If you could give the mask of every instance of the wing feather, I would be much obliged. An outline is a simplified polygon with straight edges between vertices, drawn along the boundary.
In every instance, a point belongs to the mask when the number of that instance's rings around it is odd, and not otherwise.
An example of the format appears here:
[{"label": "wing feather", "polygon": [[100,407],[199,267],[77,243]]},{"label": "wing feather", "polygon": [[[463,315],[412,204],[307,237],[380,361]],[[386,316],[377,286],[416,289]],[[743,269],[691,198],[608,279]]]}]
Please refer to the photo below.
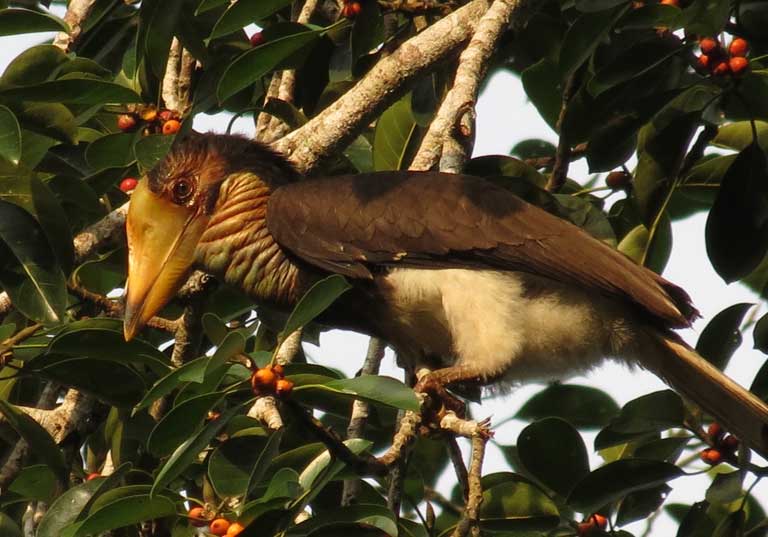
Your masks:
[{"label": "wing feather", "polygon": [[530,272],[584,287],[628,301],[672,327],[686,326],[697,313],[683,290],[586,233],[576,226],[527,203],[501,187],[476,177],[432,172],[384,172],[371,174],[314,179],[282,186],[273,193],[267,206],[267,226],[277,242],[300,258],[319,268],[354,278],[371,278],[375,266],[408,265],[447,267],[482,267]]}]

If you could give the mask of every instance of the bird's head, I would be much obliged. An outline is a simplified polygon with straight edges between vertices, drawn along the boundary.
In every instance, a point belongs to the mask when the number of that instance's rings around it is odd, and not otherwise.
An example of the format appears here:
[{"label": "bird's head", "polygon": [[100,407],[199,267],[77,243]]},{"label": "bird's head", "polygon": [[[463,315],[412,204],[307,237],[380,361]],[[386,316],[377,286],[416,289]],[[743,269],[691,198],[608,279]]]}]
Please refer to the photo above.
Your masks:
[{"label": "bird's head", "polygon": [[201,237],[215,212],[222,185],[233,174],[252,173],[254,177],[274,187],[295,179],[296,172],[283,158],[259,144],[240,136],[205,134],[195,135],[176,145],[163,160],[140,180],[132,195],[126,223],[129,254],[128,276],[124,325],[125,340],[133,338],[153,315],[173,298],[193,268],[198,257],[197,247]]}]

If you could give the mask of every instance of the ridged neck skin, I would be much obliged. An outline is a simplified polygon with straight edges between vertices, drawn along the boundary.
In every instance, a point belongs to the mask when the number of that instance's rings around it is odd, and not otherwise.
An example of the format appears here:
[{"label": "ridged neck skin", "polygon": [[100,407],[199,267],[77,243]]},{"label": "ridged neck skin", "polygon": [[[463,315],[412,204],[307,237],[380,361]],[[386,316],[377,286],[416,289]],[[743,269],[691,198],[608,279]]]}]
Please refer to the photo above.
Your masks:
[{"label": "ridged neck skin", "polygon": [[197,248],[196,264],[230,284],[242,289],[257,302],[286,307],[293,306],[311,284],[312,276],[301,269],[287,256],[285,251],[276,243],[266,227],[267,202],[272,189],[252,173],[240,173],[229,176],[221,185],[219,195],[208,226],[202,236]]}]

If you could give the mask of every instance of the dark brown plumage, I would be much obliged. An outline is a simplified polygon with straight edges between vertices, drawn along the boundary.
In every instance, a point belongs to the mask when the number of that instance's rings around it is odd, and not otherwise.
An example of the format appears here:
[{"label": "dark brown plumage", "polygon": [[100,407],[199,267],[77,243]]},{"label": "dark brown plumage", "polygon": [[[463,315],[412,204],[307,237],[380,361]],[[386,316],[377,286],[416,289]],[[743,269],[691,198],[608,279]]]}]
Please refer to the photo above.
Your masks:
[{"label": "dark brown plumage", "polygon": [[687,326],[697,313],[683,290],[564,221],[477,177],[436,173],[389,172],[298,181],[297,174],[282,157],[257,144],[234,136],[204,135],[180,145],[135,189],[128,218],[129,275],[125,330],[128,339],[173,296],[193,267],[200,267],[239,287],[259,303],[288,311],[314,282],[332,272],[346,276],[354,287],[325,314],[325,321],[386,338],[410,366],[442,367],[430,373],[422,387],[462,382],[491,383],[560,378],[588,369],[608,356],[650,369],[707,410],[753,448],[768,454],[768,407],[707,362],[677,338],[672,329]]}]

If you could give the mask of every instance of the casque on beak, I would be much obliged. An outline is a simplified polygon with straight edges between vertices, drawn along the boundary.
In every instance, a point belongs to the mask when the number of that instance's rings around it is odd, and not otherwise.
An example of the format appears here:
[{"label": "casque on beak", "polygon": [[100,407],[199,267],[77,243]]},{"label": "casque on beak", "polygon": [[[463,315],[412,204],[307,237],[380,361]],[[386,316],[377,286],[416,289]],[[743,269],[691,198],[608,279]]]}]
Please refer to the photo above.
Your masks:
[{"label": "casque on beak", "polygon": [[154,316],[172,299],[183,284],[191,271],[195,256],[195,249],[209,219],[196,206],[178,205],[166,198],[151,191],[145,178],[139,182],[132,195],[126,223],[129,257],[127,292],[124,320],[124,336],[127,341],[132,339],[145,325]]}]

